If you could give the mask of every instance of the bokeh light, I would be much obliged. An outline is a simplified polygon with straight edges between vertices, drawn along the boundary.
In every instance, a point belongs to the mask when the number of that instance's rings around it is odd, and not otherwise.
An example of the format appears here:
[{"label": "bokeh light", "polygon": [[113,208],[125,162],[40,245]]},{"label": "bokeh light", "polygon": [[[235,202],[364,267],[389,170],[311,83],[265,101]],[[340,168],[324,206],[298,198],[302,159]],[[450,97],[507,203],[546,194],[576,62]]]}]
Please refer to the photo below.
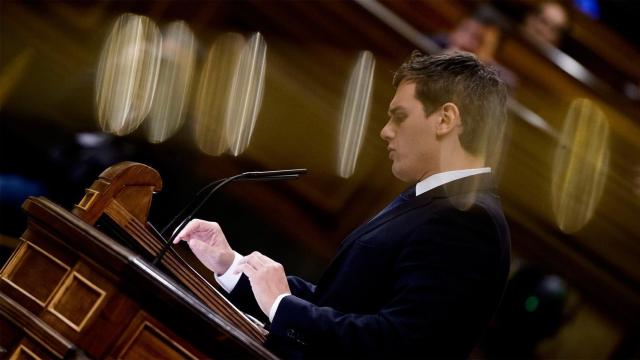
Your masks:
[{"label": "bokeh light", "polygon": [[218,38],[211,46],[202,67],[193,114],[195,122],[195,136],[198,147],[204,152],[210,155],[219,155],[225,152],[229,147],[226,126],[227,111],[231,89],[237,72],[241,53],[246,41],[239,33],[226,33]]},{"label": "bokeh light", "polygon": [[352,71],[348,84],[344,105],[342,111],[339,135],[338,150],[338,174],[345,179],[354,173],[358,157],[367,125],[371,100],[371,96],[375,65],[375,59],[373,55],[369,50],[360,52],[355,66]]},{"label": "bokeh light", "polygon": [[537,309],[539,304],[539,300],[537,296],[530,296],[525,300],[524,306],[527,312],[533,312]]},{"label": "bokeh light", "polygon": [[135,130],[149,113],[153,99],[158,77],[162,44],[160,31],[153,21],[146,17],[127,13],[118,18],[112,28],[103,48],[98,67],[96,87],[96,95],[97,113],[100,126],[104,131],[120,135],[125,135]]},{"label": "bokeh light", "polygon": [[567,233],[572,233],[581,229],[592,217],[601,197],[608,171],[609,157],[609,125],[604,113],[591,101],[587,99],[577,99],[572,102],[566,117],[561,135],[556,149],[552,172],[552,204],[557,224],[561,230]]},{"label": "bokeh light", "polygon": [[150,142],[155,143],[161,142],[172,136],[182,125],[185,118],[192,78],[194,70],[196,57],[196,42],[193,33],[184,21],[176,21],[167,26],[163,35],[161,59],[157,84],[154,98],[146,125],[147,136]]},{"label": "bokeh light", "polygon": [[267,45],[260,33],[254,33],[245,45],[242,52],[229,97],[226,120],[226,127],[231,153],[236,156],[242,153],[249,145],[261,105],[263,96]]}]

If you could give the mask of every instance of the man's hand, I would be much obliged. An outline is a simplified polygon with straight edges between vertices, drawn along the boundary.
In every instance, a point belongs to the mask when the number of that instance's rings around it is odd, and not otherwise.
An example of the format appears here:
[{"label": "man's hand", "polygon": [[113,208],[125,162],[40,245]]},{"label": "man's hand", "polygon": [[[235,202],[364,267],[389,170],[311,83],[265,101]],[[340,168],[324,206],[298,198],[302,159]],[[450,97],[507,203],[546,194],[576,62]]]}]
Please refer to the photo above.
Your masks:
[{"label": "man's hand", "polygon": [[186,227],[177,235],[173,243],[176,244],[183,240],[188,243],[192,251],[201,262],[208,268],[218,275],[222,275],[226,272],[233,262],[235,255],[219,225],[214,222],[209,222],[198,219],[194,219],[188,223]]},{"label": "man's hand", "polygon": [[253,253],[243,258],[236,269],[237,273],[242,272],[247,276],[250,281],[253,292],[257,302],[263,312],[268,316],[271,308],[278,295],[291,293],[288,284],[284,270],[282,265],[263,255],[257,252]]}]

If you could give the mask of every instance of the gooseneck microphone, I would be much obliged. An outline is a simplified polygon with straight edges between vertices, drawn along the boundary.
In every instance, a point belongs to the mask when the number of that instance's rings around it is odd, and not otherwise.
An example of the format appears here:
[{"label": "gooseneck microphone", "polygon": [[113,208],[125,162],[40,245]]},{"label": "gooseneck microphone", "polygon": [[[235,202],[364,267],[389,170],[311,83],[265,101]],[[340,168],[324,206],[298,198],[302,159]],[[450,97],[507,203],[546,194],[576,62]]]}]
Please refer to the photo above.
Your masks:
[{"label": "gooseneck microphone", "polygon": [[[288,169],[286,170],[264,171],[255,171],[242,173],[229,177],[217,180],[208,184],[200,190],[196,194],[178,214],[162,229],[160,233],[163,239],[165,238],[171,228],[173,228],[175,223],[182,219],[172,232],[170,237],[151,264],[155,265],[162,259],[166,252],[171,246],[176,237],[189,222],[197,212],[211,197],[216,192],[228,183],[239,181],[263,181],[286,180],[297,179],[299,176],[307,173],[307,169]],[[184,216],[185,212],[188,215]]]}]

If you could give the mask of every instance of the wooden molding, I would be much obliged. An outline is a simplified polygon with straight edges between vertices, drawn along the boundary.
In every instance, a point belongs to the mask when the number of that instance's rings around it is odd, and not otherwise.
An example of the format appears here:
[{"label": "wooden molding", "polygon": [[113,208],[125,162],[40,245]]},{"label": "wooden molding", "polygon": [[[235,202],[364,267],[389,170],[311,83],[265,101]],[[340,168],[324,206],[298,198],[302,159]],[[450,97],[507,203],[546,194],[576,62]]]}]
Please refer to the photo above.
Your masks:
[{"label": "wooden molding", "polygon": [[[30,299],[31,299],[41,306],[45,306],[60,287],[63,280],[69,273],[70,267],[36,245],[27,241],[24,241],[15,252],[5,266],[0,274],[0,277],[9,285]],[[17,271],[21,269],[25,258],[28,254],[29,248],[33,248],[33,250],[42,255],[47,259],[51,260],[55,264],[64,269],[64,273],[49,293],[44,299],[40,299],[22,287],[21,284],[15,282],[12,277]],[[33,266],[33,262],[25,265],[26,266]]]},{"label": "wooden molding", "polygon": [[[78,273],[74,271],[67,278],[61,288],[57,293],[47,308],[50,312],[67,325],[72,328],[77,332],[81,332],[89,320],[95,314],[102,304],[106,296],[106,291],[100,288]],[[56,306],[60,304],[67,291],[72,285],[75,280],[77,280],[87,286],[98,294],[97,298],[89,310],[83,316],[79,323],[73,321],[56,309]],[[75,294],[77,301],[86,301],[86,299],[78,298]]]}]

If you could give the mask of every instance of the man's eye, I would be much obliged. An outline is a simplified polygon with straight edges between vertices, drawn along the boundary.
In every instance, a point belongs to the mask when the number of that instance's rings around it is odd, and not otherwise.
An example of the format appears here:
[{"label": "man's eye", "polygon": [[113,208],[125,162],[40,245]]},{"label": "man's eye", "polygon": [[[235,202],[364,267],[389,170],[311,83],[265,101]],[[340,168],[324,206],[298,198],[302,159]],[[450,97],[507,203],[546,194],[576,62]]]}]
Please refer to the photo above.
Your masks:
[{"label": "man's eye", "polygon": [[407,116],[404,114],[397,114],[392,117],[392,120],[395,122],[401,122],[405,120]]}]

